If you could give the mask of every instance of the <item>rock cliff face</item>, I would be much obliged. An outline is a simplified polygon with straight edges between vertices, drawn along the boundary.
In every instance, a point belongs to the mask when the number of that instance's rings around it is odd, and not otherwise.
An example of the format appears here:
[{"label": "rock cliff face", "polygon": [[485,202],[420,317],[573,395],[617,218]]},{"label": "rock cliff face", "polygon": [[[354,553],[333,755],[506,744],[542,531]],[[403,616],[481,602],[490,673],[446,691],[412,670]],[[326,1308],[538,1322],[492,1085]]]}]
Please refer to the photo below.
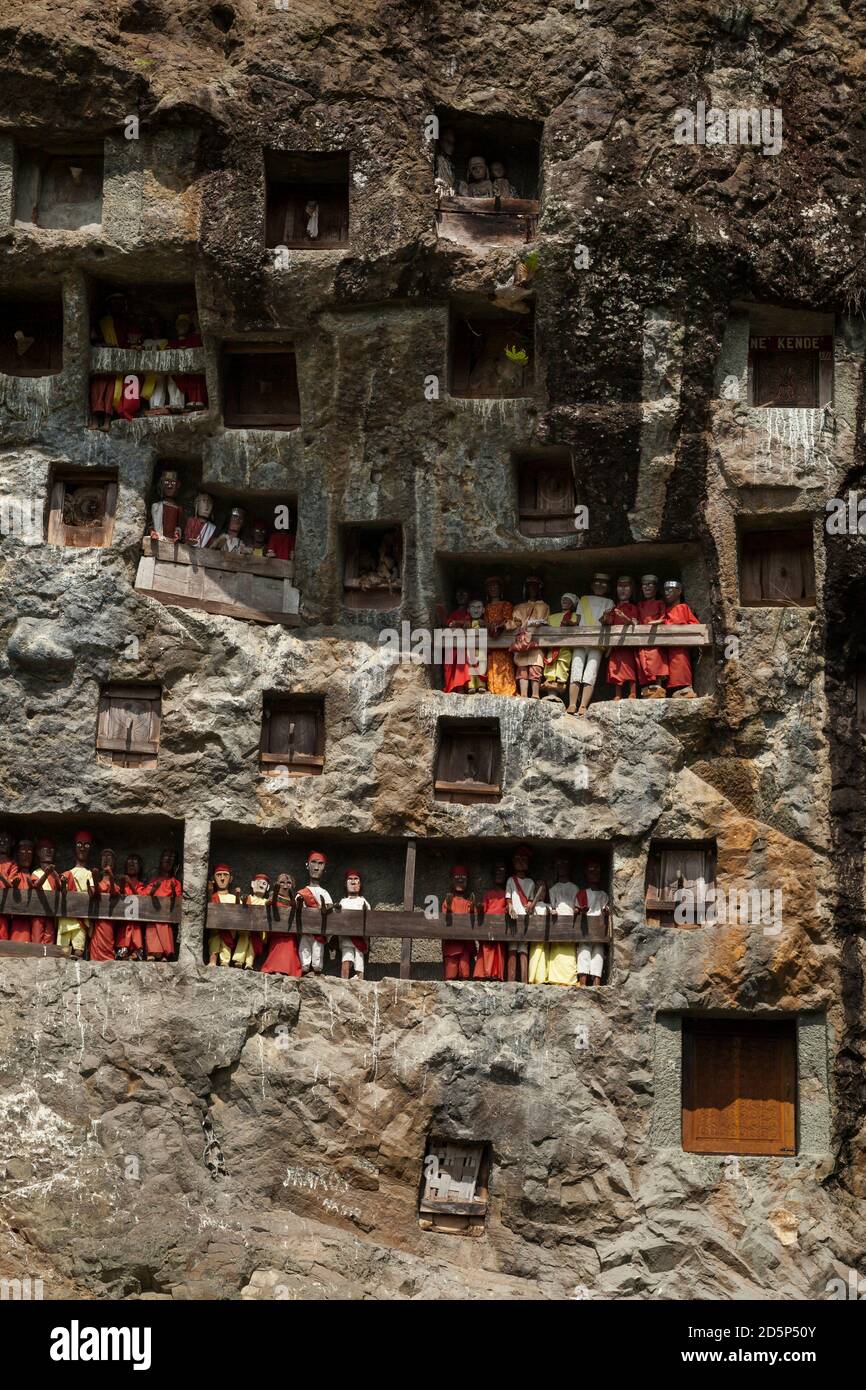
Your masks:
[{"label": "rock cliff face", "polygon": [[[0,23],[0,301],[63,296],[63,368],[49,377],[0,376],[0,545],[1,813],[12,829],[50,828],[66,868],[79,822],[122,852],[140,847],[150,868],[166,839],[183,855],[184,904],[177,961],[166,964],[0,958],[0,1277],[42,1276],[47,1297],[815,1298],[864,1259],[866,1168],[863,951],[866,778],[855,696],[866,573],[860,537],[824,533],[824,503],[862,485],[864,459],[864,18],[854,5],[786,0],[640,7],[427,2],[278,5],[264,0],[5,3]],[[406,838],[418,838],[415,906],[444,891],[456,847],[483,889],[492,857],[527,838],[548,878],[555,848],[601,851],[609,868],[615,935],[607,983],[595,990],[440,981],[434,951],[416,948],[418,978],[399,980],[392,942],[375,942],[370,980],[288,979],[207,968],[203,946],[207,876],[219,854],[245,884],[259,863],[301,874],[307,848],[326,847],[336,870],[360,859],[373,907],[401,906]],[[386,626],[427,625],[457,585],[502,572],[515,599],[525,576],[540,571],[552,603],[597,569],[682,574],[689,602],[711,630],[691,701],[596,702],[582,722],[552,704],[443,693],[423,666],[385,664],[378,643]],[[293,499],[299,518],[294,582],[302,594],[301,626],[261,625],[161,603],[134,589],[153,481],[166,462],[222,498]],[[796,1157],[685,1153],[681,1143],[682,1019],[702,1015],[796,1021],[798,1114]],[[100,285],[194,284],[211,408],[88,430],[91,313]],[[533,245],[467,246],[438,237],[429,116],[441,113],[541,122],[541,219]],[[265,151],[351,151],[351,239],[345,250],[264,250]],[[718,885],[781,895],[781,920],[674,929],[647,924],[644,876],[653,843],[715,841]],[[454,311],[526,307],[536,308],[534,389],[515,400],[463,400],[448,390]],[[102,223],[59,232],[15,221],[21,150],[66,139],[104,141]],[[294,343],[303,423],[293,430],[225,429],[220,406],[224,344],[246,339]],[[420,1230],[419,1180],[428,1135],[490,1144],[490,1207],[482,1239]],[[756,330],[833,336],[831,403],[787,410],[748,405],[748,338]],[[502,799],[489,805],[448,805],[432,796],[438,719],[466,714],[500,721]],[[323,774],[276,783],[257,771],[263,696],[276,691],[324,695],[328,748]],[[161,685],[164,711],[157,769],[119,768],[94,756],[99,689],[111,681]],[[776,607],[742,602],[743,535],[804,526],[814,534],[815,600]],[[539,539],[519,529],[516,458],[554,448],[569,450],[588,529]],[[45,544],[42,515],[61,471],[117,473],[117,512],[110,546],[85,550]],[[400,523],[405,557],[400,606],[384,613],[344,606],[346,527]],[[782,149],[674,143],[674,111],[699,104],[782,111]]]}]

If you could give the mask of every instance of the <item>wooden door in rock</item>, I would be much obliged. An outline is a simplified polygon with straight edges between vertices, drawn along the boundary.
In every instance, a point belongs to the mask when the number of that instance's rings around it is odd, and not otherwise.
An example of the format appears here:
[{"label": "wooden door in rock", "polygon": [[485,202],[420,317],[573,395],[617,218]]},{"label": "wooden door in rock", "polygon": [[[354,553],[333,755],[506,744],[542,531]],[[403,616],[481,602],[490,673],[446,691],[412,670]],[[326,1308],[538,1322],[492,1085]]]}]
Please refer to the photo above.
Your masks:
[{"label": "wooden door in rock", "polygon": [[740,585],[740,601],[745,606],[810,606],[815,604],[815,574],[812,532],[808,527],[788,531],[779,530],[746,532],[742,539]]},{"label": "wooden door in rock", "polygon": [[793,1155],[796,1151],[796,1092],[797,1078],[795,1021],[736,1021],[687,1018],[683,1020],[683,1079],[682,1144],[685,1151],[700,1153]]},{"label": "wooden door in rock", "polygon": [[161,690],[159,686],[141,686],[114,684],[103,687],[100,694],[96,746],[99,759],[125,767],[156,767],[161,725]]},{"label": "wooden door in rock", "polygon": [[262,771],[271,773],[283,766],[292,775],[319,774],[323,771],[325,741],[324,718],[324,704],[322,700],[274,699],[267,702],[263,711],[260,751],[260,766]]}]

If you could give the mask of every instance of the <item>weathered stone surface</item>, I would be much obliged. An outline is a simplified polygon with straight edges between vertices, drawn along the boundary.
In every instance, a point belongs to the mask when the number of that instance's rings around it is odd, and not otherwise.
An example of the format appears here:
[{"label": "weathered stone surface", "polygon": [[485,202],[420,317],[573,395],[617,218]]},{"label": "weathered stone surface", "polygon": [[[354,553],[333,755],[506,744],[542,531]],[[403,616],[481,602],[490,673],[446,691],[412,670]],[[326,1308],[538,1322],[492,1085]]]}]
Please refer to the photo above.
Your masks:
[{"label": "weathered stone surface", "polygon": [[[866,1178],[863,959],[866,769],[852,691],[866,591],[862,538],[823,536],[823,501],[860,484],[864,462],[861,55],[866,34],[856,7],[775,2],[713,11],[690,0],[668,10],[550,6],[289,5],[135,0],[105,14],[83,0],[56,7],[6,0],[0,23],[0,124],[30,142],[62,132],[106,138],[102,232],[50,232],[13,225],[13,141],[0,137],[0,291],[63,290],[64,369],[54,378],[0,378],[0,492],[43,513],[53,467],[118,469],[119,495],[112,547],[75,553],[6,530],[0,548],[1,810],[31,825],[46,815],[66,838],[81,817],[150,861],[167,833],[183,848],[185,897],[178,962],[165,966],[6,959],[0,963],[0,1276],[43,1275],[47,1296],[173,1298],[815,1298],[864,1259]],[[299,873],[313,835],[363,864],[374,906],[400,905],[405,836],[419,836],[418,903],[442,891],[451,840],[470,848],[518,840],[610,848],[616,938],[610,983],[595,992],[399,980],[382,942],[363,986],[207,971],[202,952],[206,872],[219,845],[247,878],[261,853]],[[432,798],[436,719],[463,712],[415,666],[386,667],[377,649],[382,616],[342,608],[342,527],[399,519],[408,557],[400,619],[422,625],[476,561],[522,575],[540,566],[557,593],[593,565],[677,567],[715,642],[698,667],[699,701],[619,707],[601,702],[579,723],[554,708],[476,696],[471,713],[501,722],[503,799],[467,808]],[[537,393],[508,402],[453,399],[447,389],[448,299],[474,304],[524,291],[522,251],[437,244],[426,117],[438,106],[545,121],[543,200],[536,273]],[[153,472],[168,458],[222,491],[297,497],[303,629],[260,627],[158,604],[133,590]],[[802,1127],[797,1158],[697,1157],[680,1149],[678,1014],[709,1009],[799,1016]],[[92,279],[195,283],[212,408],[205,415],[85,429]],[[352,233],[347,253],[292,251],[283,269],[262,248],[263,148],[352,151]],[[781,930],[733,925],[678,932],[645,925],[646,856],[652,838],[717,840],[719,882],[783,893]],[[746,406],[747,299],[834,316],[835,399],[824,411],[775,412]],[[290,337],[297,347],[303,427],[292,431],[224,430],[218,406],[221,342],[243,333]],[[491,1216],[480,1241],[421,1232],[416,1215],[421,1160],[430,1131],[492,1144]],[[817,608],[751,609],[738,604],[738,521],[815,518]],[[324,774],[279,787],[256,771],[262,696],[270,690],[327,693],[328,746]],[[158,773],[114,768],[93,756],[98,687],[109,680],[159,682],[165,694]],[[519,533],[513,453],[542,445],[569,446],[590,531],[535,540]],[[673,110],[699,101],[783,108],[783,152],[674,145]],[[140,141],[124,139],[124,118],[138,112]]]}]

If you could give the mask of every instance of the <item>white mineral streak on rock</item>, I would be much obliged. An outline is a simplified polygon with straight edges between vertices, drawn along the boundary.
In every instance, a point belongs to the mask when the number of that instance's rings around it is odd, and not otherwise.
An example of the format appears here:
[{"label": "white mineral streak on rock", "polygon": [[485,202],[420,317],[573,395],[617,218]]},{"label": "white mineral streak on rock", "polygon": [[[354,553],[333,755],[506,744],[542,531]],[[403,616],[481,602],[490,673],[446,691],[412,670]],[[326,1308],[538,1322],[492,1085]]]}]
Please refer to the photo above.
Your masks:
[{"label": "white mineral streak on rock", "polygon": [[758,480],[758,462],[768,462],[774,468],[777,455],[779,469],[789,469],[793,474],[800,463],[804,469],[821,462],[828,469],[830,465],[827,453],[818,450],[826,422],[826,411],[822,408],[763,408],[761,412],[764,434],[757,458],[754,482]]}]

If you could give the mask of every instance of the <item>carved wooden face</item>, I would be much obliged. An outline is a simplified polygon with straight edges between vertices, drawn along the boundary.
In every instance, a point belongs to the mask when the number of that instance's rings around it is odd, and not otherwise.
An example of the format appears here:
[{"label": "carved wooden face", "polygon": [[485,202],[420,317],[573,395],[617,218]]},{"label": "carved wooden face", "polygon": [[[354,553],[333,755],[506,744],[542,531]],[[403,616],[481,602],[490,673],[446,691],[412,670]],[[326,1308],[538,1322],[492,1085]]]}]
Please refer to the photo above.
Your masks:
[{"label": "carved wooden face", "polygon": [[55,847],[51,844],[46,843],[39,846],[37,852],[38,863],[41,867],[46,868],[54,863]]},{"label": "carved wooden face", "polygon": [[77,862],[82,865],[86,865],[90,857],[91,849],[91,842],[87,840],[76,840],[74,848]]},{"label": "carved wooden face", "polygon": [[16,856],[18,867],[26,871],[32,867],[34,855],[34,847],[33,842],[24,840],[19,843]]},{"label": "carved wooden face", "polygon": [[106,849],[101,852],[100,861],[101,867],[105,868],[109,868],[114,871],[116,864],[116,857],[114,852],[110,849]]},{"label": "carved wooden face", "polygon": [[347,893],[351,896],[356,896],[360,894],[361,890],[361,881],[359,875],[349,875],[346,881],[346,885]]},{"label": "carved wooden face", "polygon": [[276,889],[277,893],[283,896],[288,897],[294,889],[294,880],[292,875],[288,873],[282,873],[277,876],[276,883]]},{"label": "carved wooden face", "polygon": [[128,877],[137,879],[141,878],[143,871],[143,863],[141,859],[138,855],[129,855],[125,862],[125,872]]},{"label": "carved wooden face", "polygon": [[528,601],[536,601],[540,599],[542,585],[537,580],[528,580],[526,586],[526,593]]},{"label": "carved wooden face", "polygon": [[8,858],[11,850],[12,842],[12,836],[8,831],[2,830],[0,833],[0,857]]},{"label": "carved wooden face", "polygon": [[524,850],[518,850],[513,857],[513,863],[515,872],[522,877],[528,873],[530,861],[530,855]]},{"label": "carved wooden face", "polygon": [[487,582],[486,589],[487,598],[489,602],[496,602],[500,600],[502,596],[502,586],[499,580],[492,579]]},{"label": "carved wooden face", "polygon": [[467,590],[463,589],[458,589],[455,594],[455,601],[458,608],[463,609],[467,606],[469,599],[469,594]]},{"label": "carved wooden face", "polygon": [[608,581],[600,578],[594,578],[592,582],[592,591],[594,595],[602,597],[608,595]]},{"label": "carved wooden face", "polygon": [[209,519],[213,511],[213,499],[209,494],[199,493],[196,498],[195,508],[196,516],[202,519]]},{"label": "carved wooden face", "polygon": [[490,166],[490,177],[495,180],[505,178],[506,174],[505,166],[500,162],[492,162]]},{"label": "carved wooden face", "polygon": [[163,499],[171,500],[177,496],[179,490],[180,484],[177,473],[173,472],[167,472],[162,475],[160,482],[160,494]]},{"label": "carved wooden face", "polygon": [[171,849],[166,849],[161,852],[159,861],[160,871],[166,875],[172,875],[174,868],[174,853]]},{"label": "carved wooden face", "polygon": [[467,168],[468,176],[469,180],[476,182],[485,181],[488,177],[488,171],[487,164],[484,158],[476,155],[469,160]]},{"label": "carved wooden face", "polygon": [[219,870],[214,875],[216,887],[218,891],[222,892],[228,890],[231,880],[231,872],[227,870]]},{"label": "carved wooden face", "polygon": [[461,893],[465,892],[467,886],[468,880],[467,876],[465,872],[452,872],[451,877],[451,883],[452,889],[456,892]]},{"label": "carved wooden face", "polygon": [[644,580],[641,585],[643,597],[648,600],[656,597],[657,587],[655,580]]},{"label": "carved wooden face", "polygon": [[270,885],[266,878],[254,878],[251,882],[251,889],[253,894],[257,896],[264,896],[268,893]]},{"label": "carved wooden face", "polygon": [[493,871],[493,881],[496,886],[504,886],[508,877],[508,871],[507,866],[504,861],[500,861],[495,864]]},{"label": "carved wooden face", "polygon": [[323,876],[325,868],[325,860],[312,858],[307,862],[307,868],[311,881],[318,882]]},{"label": "carved wooden face", "polygon": [[554,869],[556,876],[558,882],[565,882],[569,881],[570,875],[570,867],[569,860],[564,857],[558,857],[554,862]]},{"label": "carved wooden face", "polygon": [[602,877],[602,867],[599,860],[593,858],[585,860],[585,875],[588,886],[595,889],[601,887]]},{"label": "carved wooden face", "polygon": [[619,602],[624,602],[631,601],[633,594],[633,583],[629,580],[618,580],[616,591]]},{"label": "carved wooden face", "polygon": [[672,587],[665,586],[664,596],[666,603],[670,606],[676,605],[681,601],[682,595],[682,586],[678,584]]}]

